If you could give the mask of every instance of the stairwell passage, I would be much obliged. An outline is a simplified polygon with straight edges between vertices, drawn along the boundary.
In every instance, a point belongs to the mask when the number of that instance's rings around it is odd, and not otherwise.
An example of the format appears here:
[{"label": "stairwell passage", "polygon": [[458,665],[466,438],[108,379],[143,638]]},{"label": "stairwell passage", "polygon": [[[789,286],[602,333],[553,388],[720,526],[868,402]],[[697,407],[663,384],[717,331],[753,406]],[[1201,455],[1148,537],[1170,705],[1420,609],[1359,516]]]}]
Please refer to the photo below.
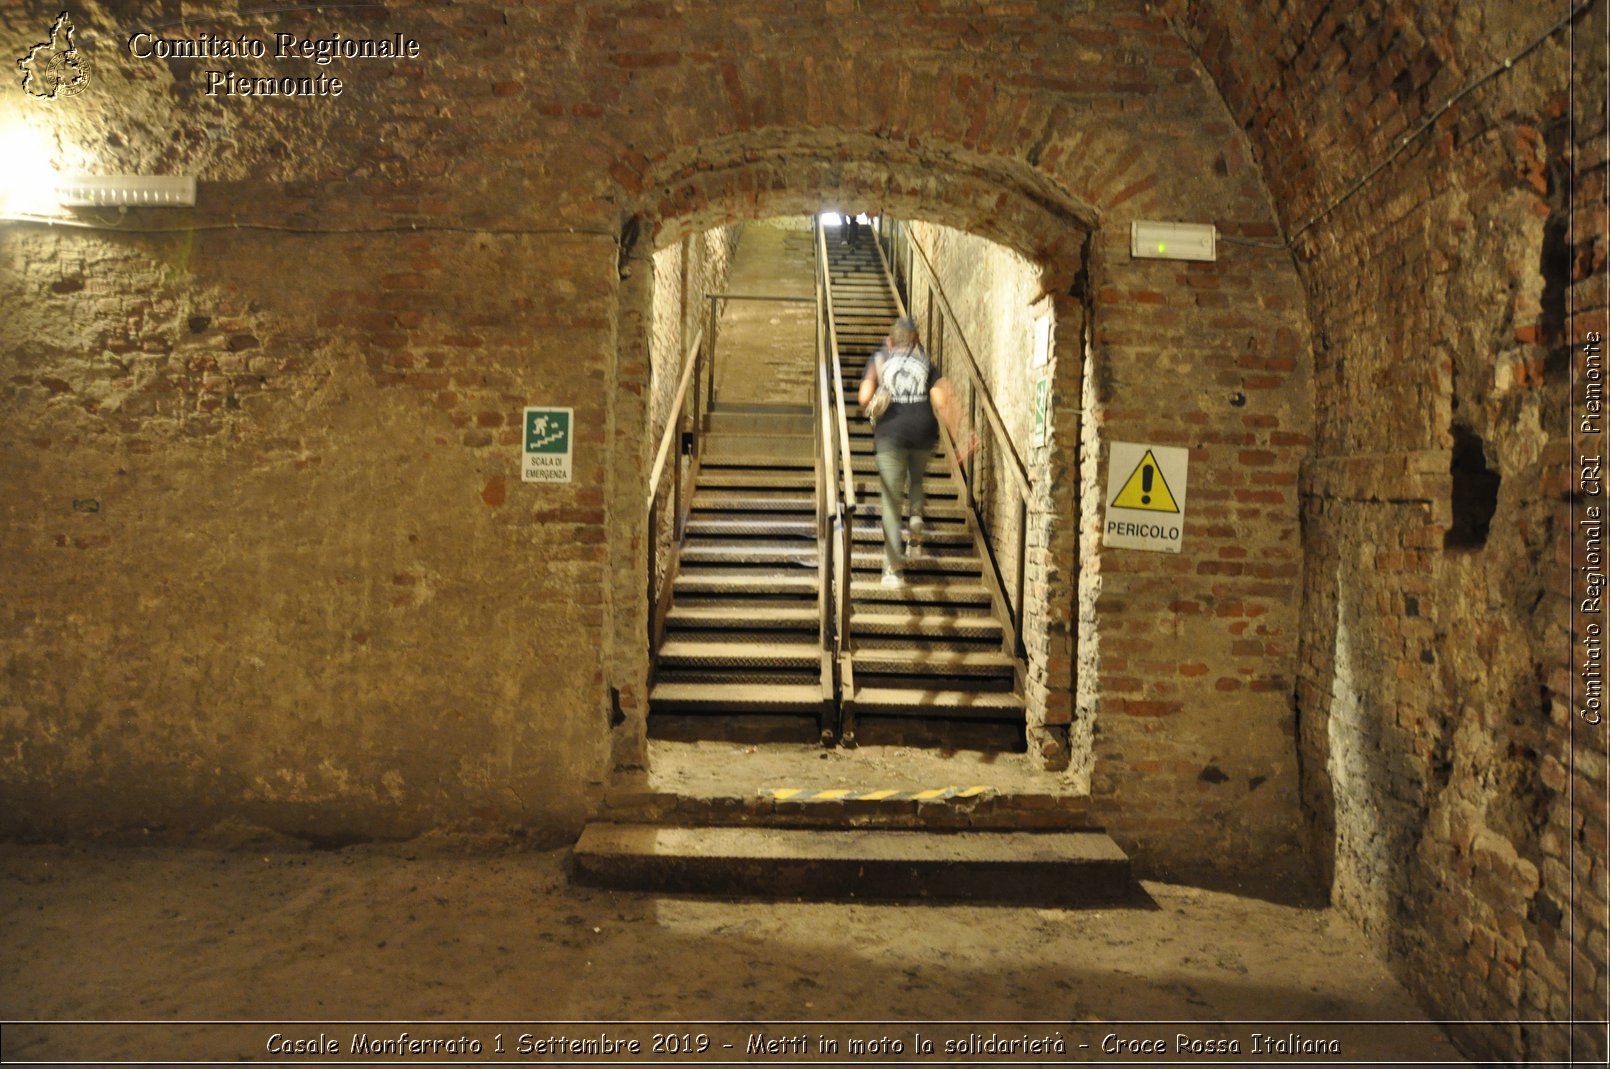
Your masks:
[{"label": "stairwell passage", "polygon": [[673,435],[682,435],[690,492],[682,494],[684,460],[676,460],[672,552],[663,583],[651,586],[654,677],[650,693],[650,730],[670,717],[705,716],[715,728],[756,717],[812,717],[821,741],[855,745],[864,726],[943,742],[984,723],[994,729],[989,746],[1020,746],[1023,728],[1022,665],[1000,581],[961,476],[943,441],[928,462],[924,541],[909,552],[905,585],[887,588],[878,581],[883,557],[872,427],[851,403],[867,362],[902,309],[881,254],[872,240],[850,247],[816,230],[818,332],[815,388],[801,404],[726,404],[714,395],[717,319],[714,300],[702,343],[694,345],[655,469],[656,487]]}]

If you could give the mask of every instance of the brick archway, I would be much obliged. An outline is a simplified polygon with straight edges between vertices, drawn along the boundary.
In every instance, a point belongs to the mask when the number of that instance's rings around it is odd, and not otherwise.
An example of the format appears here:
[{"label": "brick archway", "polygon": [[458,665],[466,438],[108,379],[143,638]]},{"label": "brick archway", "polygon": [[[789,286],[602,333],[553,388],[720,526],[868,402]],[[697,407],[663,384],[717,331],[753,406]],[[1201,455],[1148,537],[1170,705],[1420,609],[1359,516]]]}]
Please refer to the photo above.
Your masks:
[{"label": "brick archway", "polygon": [[[642,216],[639,241],[620,294],[619,379],[613,395],[616,427],[649,425],[650,368],[644,357],[653,298],[651,253],[692,234],[734,223],[850,206],[933,222],[988,239],[1019,254],[1040,270],[1041,292],[1050,296],[1058,345],[1052,387],[1056,446],[1068,459],[1035,491],[1030,522],[1044,528],[1044,538],[1037,543],[1047,571],[1060,579],[1048,588],[1031,591],[1027,614],[1031,626],[1071,631],[1075,611],[1079,413],[1086,297],[1070,294],[1086,271],[1092,229],[1100,222],[1098,211],[1007,160],[962,165],[885,145],[868,144],[868,156],[838,163],[813,150],[811,135],[801,135],[780,142],[742,147],[729,140],[712,149],[704,167],[668,164],[652,185],[658,197]],[[640,510],[649,460],[616,453],[610,497],[615,547],[637,567],[615,569],[616,606],[615,636],[622,708],[631,726],[616,755],[639,753],[647,709],[646,592],[640,578],[646,535]],[[1065,740],[1073,708],[1073,656],[1031,643],[1030,738]]]}]

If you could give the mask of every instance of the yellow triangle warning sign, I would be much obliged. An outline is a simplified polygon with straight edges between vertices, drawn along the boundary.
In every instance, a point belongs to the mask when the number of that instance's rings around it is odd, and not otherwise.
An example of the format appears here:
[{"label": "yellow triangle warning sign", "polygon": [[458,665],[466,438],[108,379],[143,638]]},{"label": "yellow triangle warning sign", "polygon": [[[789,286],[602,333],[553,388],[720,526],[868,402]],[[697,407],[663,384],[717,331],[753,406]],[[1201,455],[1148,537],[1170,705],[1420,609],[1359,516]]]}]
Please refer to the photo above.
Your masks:
[{"label": "yellow triangle warning sign", "polygon": [[1112,507],[1173,513],[1180,512],[1152,452],[1149,448],[1141,460],[1118,493],[1110,503]]}]

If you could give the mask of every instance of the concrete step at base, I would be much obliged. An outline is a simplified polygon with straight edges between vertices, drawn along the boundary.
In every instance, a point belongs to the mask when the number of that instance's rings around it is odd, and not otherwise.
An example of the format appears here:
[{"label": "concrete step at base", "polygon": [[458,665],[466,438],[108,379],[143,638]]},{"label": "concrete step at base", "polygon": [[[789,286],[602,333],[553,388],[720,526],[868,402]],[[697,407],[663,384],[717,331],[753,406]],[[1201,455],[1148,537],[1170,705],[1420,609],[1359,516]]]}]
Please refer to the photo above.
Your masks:
[{"label": "concrete step at base", "polygon": [[1133,891],[1129,859],[1110,837],[1101,832],[912,831],[880,829],[834,830],[764,827],[690,827],[590,822],[573,850],[575,878],[594,885],[649,892],[833,899],[934,899],[1062,906],[1119,900]]}]

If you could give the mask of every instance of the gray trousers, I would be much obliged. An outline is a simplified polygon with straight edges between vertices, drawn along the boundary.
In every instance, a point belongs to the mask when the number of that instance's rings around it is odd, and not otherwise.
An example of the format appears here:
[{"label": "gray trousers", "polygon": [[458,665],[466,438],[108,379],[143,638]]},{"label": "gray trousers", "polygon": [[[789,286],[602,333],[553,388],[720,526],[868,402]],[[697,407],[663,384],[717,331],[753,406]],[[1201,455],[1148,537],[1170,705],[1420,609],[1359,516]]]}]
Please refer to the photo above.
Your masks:
[{"label": "gray trousers", "polygon": [[892,569],[903,564],[905,555],[901,520],[909,488],[909,515],[920,521],[925,503],[924,482],[925,471],[932,447],[909,449],[887,440],[878,440],[875,444],[875,458],[879,474],[886,559]]}]

